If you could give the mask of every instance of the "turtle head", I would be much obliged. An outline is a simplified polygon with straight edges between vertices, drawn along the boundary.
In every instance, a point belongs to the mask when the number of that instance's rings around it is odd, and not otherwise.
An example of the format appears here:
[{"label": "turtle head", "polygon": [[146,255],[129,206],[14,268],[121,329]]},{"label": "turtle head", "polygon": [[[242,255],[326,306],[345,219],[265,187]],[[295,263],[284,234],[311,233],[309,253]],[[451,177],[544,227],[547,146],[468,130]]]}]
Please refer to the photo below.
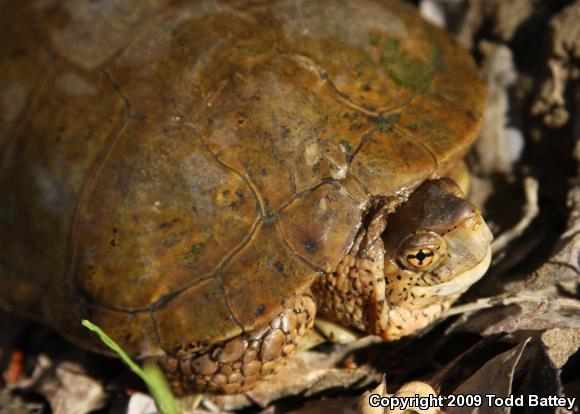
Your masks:
[{"label": "turtle head", "polygon": [[373,294],[377,318],[370,319],[367,329],[387,339],[394,339],[412,333],[425,326],[448,308],[455,299],[483,276],[490,264],[492,235],[478,209],[468,202],[458,185],[448,177],[422,183],[397,210],[387,217],[387,226],[382,236],[384,247],[384,267],[385,285],[376,288]]}]

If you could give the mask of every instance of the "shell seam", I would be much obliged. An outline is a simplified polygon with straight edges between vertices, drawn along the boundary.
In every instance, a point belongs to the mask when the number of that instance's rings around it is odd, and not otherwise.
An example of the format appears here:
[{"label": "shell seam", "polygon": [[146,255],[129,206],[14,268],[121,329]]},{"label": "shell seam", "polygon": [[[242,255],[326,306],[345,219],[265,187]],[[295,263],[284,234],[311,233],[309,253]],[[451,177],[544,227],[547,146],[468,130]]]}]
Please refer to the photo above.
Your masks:
[{"label": "shell seam", "polygon": [[117,123],[107,138],[103,149],[98,155],[90,167],[80,188],[78,200],[76,204],[71,223],[70,232],[67,238],[67,252],[65,272],[66,279],[70,279],[75,287],[79,286],[75,269],[74,259],[75,259],[78,247],[78,229],[81,212],[88,196],[89,188],[102,166],[107,155],[118,140],[127,122],[129,111],[129,102],[122,96],[108,77],[104,70],[102,75],[109,87],[122,99],[123,105],[123,113],[121,118]]}]

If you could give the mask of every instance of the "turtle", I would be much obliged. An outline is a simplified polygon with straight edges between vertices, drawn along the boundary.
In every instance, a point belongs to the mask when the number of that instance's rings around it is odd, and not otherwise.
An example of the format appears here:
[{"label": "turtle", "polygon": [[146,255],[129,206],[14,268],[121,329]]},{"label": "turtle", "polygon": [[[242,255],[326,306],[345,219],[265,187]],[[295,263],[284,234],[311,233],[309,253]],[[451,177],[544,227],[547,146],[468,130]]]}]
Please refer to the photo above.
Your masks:
[{"label": "turtle", "polygon": [[235,393],[250,389],[282,365],[311,330],[317,316],[388,341],[417,333],[439,318],[464,291],[484,275],[490,263],[491,234],[479,210],[467,200],[464,157],[476,137],[481,123],[485,92],[472,57],[449,34],[420,18],[414,6],[398,0],[279,0],[275,1],[177,0],[130,1],[25,0],[1,3],[0,96],[0,303],[3,308],[39,320],[83,348],[107,354],[112,353],[80,325],[85,318],[100,326],[133,358],[158,362],[176,393],[206,392]]}]

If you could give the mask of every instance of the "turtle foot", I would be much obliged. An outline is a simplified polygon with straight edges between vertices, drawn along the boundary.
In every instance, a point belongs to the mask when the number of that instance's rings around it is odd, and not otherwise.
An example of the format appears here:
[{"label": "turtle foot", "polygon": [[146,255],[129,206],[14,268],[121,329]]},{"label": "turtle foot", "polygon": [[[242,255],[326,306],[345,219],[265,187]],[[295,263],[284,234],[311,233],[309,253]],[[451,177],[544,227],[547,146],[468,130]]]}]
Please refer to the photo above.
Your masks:
[{"label": "turtle foot", "polygon": [[298,343],[313,326],[316,312],[316,305],[310,293],[304,293],[298,295],[287,303],[284,310],[266,326],[242,334],[226,342],[215,345],[204,352],[186,356],[168,356],[158,361],[168,378],[170,384],[177,395],[183,395],[195,392],[206,392],[231,394],[249,390],[260,380],[273,373],[297,347]]}]

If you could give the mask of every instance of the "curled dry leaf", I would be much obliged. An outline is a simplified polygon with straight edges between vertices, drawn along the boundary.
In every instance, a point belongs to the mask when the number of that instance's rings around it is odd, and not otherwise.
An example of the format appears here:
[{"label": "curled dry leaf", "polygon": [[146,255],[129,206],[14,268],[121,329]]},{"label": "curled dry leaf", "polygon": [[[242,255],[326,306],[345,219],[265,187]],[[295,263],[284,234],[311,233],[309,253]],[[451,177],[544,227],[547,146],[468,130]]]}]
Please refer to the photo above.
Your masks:
[{"label": "curled dry leaf", "polygon": [[369,400],[372,394],[377,394],[383,396],[387,396],[386,381],[384,377],[383,377],[382,381],[374,388],[368,391],[364,392],[362,396],[359,399],[357,409],[357,414],[383,414],[383,407],[374,407],[370,405]]},{"label": "curled dry leaf", "polygon": [[412,397],[426,398],[433,397],[437,397],[437,393],[431,385],[425,382],[419,381],[414,381],[406,383],[400,387],[398,391],[392,394],[388,393],[385,379],[383,376],[383,380],[378,386],[371,390],[366,392],[360,397],[358,405],[358,414],[437,414],[442,412],[440,407],[432,407],[422,408],[417,406],[412,403],[404,409],[399,407],[374,407],[370,399],[372,395],[377,395],[381,397],[387,397],[391,401],[403,401],[401,400],[412,401]]},{"label": "curled dry leaf", "polygon": [[[106,402],[106,394],[102,384],[84,372],[83,367],[79,364],[67,361],[54,361],[46,355],[42,354],[36,358],[30,375],[21,377],[18,381],[10,385],[9,390],[27,393],[37,393],[45,397],[49,401],[53,414],[65,414],[74,413],[83,414],[92,412],[103,407]],[[4,412],[3,407],[0,405],[0,412]]]},{"label": "curled dry leaf", "polygon": [[[552,363],[543,343],[536,336],[530,342],[517,367],[516,374],[520,379],[518,388],[514,390],[514,394],[552,396],[566,397],[560,377],[560,370]],[[531,409],[529,411],[548,414],[551,413],[572,413],[563,407],[536,407],[535,411]],[[571,395],[566,396],[571,398]]]}]

